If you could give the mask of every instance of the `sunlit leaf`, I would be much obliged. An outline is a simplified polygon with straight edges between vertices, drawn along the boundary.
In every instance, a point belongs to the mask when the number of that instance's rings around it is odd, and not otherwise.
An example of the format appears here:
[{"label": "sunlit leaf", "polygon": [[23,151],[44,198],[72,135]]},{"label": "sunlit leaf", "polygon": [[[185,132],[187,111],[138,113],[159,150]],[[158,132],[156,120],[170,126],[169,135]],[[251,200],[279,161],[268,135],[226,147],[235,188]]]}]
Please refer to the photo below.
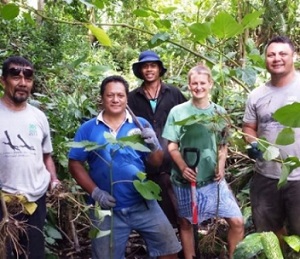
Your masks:
[{"label": "sunlit leaf", "polygon": [[147,17],[151,16],[151,14],[148,10],[142,9],[137,9],[132,12],[132,13],[137,16],[140,17]]},{"label": "sunlit leaf", "polygon": [[248,28],[255,29],[258,25],[262,24],[263,20],[262,18],[259,17],[265,12],[265,11],[262,7],[261,10],[246,14],[242,21],[242,26],[243,24],[244,28]]},{"label": "sunlit leaf", "polygon": [[160,201],[161,199],[160,194],[161,190],[158,184],[150,180],[141,181],[139,180],[135,180],[134,179],[133,184],[136,189],[145,199],[149,200],[153,200],[155,199]]},{"label": "sunlit leaf", "polygon": [[263,250],[263,246],[261,240],[261,233],[253,233],[248,235],[238,244],[234,253],[234,259],[248,259],[254,257],[258,254]]},{"label": "sunlit leaf", "polygon": [[111,47],[111,41],[110,39],[104,30],[92,24],[87,24],[85,25],[92,33],[103,46],[106,46]]},{"label": "sunlit leaf", "polygon": [[293,236],[283,236],[283,238],[285,241],[294,251],[299,252],[300,250],[300,237],[296,235],[291,235]]},{"label": "sunlit leaf", "polygon": [[300,115],[299,117],[300,111],[300,103],[298,102],[294,102],[294,103],[287,105],[284,106],[280,108],[273,114],[273,118],[280,123],[285,126],[296,128],[300,127]]},{"label": "sunlit leaf", "polygon": [[271,146],[268,146],[266,150],[265,150],[263,154],[263,158],[268,161],[270,161],[274,159],[278,158],[278,157],[280,154],[279,148],[275,147],[270,145]]},{"label": "sunlit leaf", "polygon": [[264,250],[264,252],[267,258],[270,259],[284,259],[280,246],[279,241],[275,233],[270,231],[271,232],[262,232],[261,235],[261,240]]},{"label": "sunlit leaf", "polygon": [[194,34],[197,40],[203,40],[211,34],[211,28],[209,23],[194,23],[188,27],[192,34]]},{"label": "sunlit leaf", "polygon": [[168,7],[163,7],[161,10],[161,12],[165,14],[169,14],[173,12],[173,11],[177,9],[178,8],[170,6]]},{"label": "sunlit leaf", "polygon": [[291,128],[284,128],[278,135],[276,140],[275,143],[279,145],[289,145],[295,142],[295,134],[293,129]]},{"label": "sunlit leaf", "polygon": [[157,28],[160,29],[164,28],[169,29],[171,28],[171,24],[170,20],[166,19],[161,19],[159,20],[155,20],[154,23]]},{"label": "sunlit leaf", "polygon": [[291,169],[288,165],[284,164],[283,164],[281,169],[281,173],[280,178],[277,184],[277,188],[279,189],[284,186],[287,182],[287,178],[291,171]]},{"label": "sunlit leaf", "polygon": [[7,4],[2,7],[1,11],[1,15],[3,19],[8,20],[12,20],[18,16],[19,15],[19,11],[20,11],[18,6],[12,3],[8,4]]},{"label": "sunlit leaf", "polygon": [[229,14],[225,12],[220,12],[215,18],[213,23],[211,25],[211,29],[214,35],[215,34],[219,39],[229,38],[239,34],[243,32],[243,26],[236,22],[236,20]]}]

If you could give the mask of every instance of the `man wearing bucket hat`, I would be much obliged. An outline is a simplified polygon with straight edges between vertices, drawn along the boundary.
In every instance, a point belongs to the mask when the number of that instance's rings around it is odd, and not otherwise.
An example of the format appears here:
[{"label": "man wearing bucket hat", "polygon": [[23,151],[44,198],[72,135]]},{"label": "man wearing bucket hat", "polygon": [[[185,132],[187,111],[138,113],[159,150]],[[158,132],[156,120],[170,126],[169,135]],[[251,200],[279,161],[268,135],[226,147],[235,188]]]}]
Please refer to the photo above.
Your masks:
[{"label": "man wearing bucket hat", "polygon": [[171,223],[175,227],[177,227],[177,220],[176,199],[170,181],[170,174],[172,166],[172,162],[167,150],[167,140],[163,139],[161,135],[169,112],[175,105],[185,102],[186,99],[179,89],[175,87],[162,82],[161,77],[165,74],[167,70],[155,51],[147,50],[140,53],[138,61],[132,65],[132,69],[135,76],[143,81],[140,87],[135,89],[129,93],[128,104],[136,116],[142,117],[146,119],[150,122],[154,129],[164,152],[164,159],[160,168],[155,168],[150,165],[146,165],[146,171],[148,178],[159,184],[162,190],[161,194],[162,198],[160,205]]}]

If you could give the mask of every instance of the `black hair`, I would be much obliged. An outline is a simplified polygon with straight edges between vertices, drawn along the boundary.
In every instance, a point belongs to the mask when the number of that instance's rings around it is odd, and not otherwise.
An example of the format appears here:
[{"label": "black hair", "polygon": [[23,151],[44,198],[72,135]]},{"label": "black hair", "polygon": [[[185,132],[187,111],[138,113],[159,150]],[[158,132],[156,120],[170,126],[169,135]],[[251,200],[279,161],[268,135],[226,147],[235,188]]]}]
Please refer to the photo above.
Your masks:
[{"label": "black hair", "polygon": [[123,84],[125,88],[126,95],[128,96],[129,92],[129,85],[127,81],[121,76],[116,75],[112,75],[105,78],[102,82],[100,86],[100,94],[102,97],[104,93],[107,85],[108,84],[112,82],[119,82]]},{"label": "black hair", "polygon": [[8,75],[8,71],[9,69],[11,64],[13,64],[23,66],[27,66],[33,69],[34,69],[32,63],[26,59],[20,56],[12,56],[8,58],[3,62],[2,69],[2,75],[5,79]]},{"label": "black hair", "polygon": [[270,44],[271,45],[273,43],[283,43],[288,44],[293,52],[295,52],[295,48],[294,44],[288,37],[284,36],[276,36],[272,38],[267,44],[265,50],[266,51]]}]

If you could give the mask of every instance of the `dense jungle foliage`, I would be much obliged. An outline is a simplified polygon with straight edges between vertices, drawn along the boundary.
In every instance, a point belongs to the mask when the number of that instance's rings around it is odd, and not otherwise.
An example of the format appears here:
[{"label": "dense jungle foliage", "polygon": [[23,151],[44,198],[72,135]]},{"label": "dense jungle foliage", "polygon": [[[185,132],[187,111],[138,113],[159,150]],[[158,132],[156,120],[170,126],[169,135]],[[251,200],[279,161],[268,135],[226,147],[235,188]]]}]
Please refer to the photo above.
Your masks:
[{"label": "dense jungle foliage", "polygon": [[[45,233],[47,238],[48,258],[89,258],[89,222],[85,216],[86,210],[82,197],[82,192],[72,179],[67,168],[67,155],[74,133],[83,120],[95,116],[99,110],[99,84],[104,77],[114,74],[123,75],[130,83],[131,90],[141,83],[132,73],[131,66],[138,58],[140,52],[147,49],[153,49],[158,53],[168,70],[163,80],[176,86],[187,96],[187,71],[199,62],[206,63],[213,71],[214,86],[211,99],[226,108],[230,117],[232,131],[226,171],[226,177],[236,195],[244,216],[247,239],[251,252],[244,250],[235,258],[270,258],[261,244],[262,236],[254,235],[249,200],[249,183],[252,173],[253,161],[247,157],[241,129],[241,124],[245,102],[248,93],[267,79],[269,75],[265,72],[263,51],[266,43],[273,35],[287,35],[295,42],[298,53],[300,48],[300,0],[261,0],[249,1],[227,0],[206,1],[172,0],[159,1],[139,0],[134,1],[100,0],[82,0],[16,1],[0,0],[0,62],[12,55],[21,55],[32,61],[36,70],[35,86],[30,102],[44,111],[49,119],[52,133],[55,160],[59,178],[64,182],[60,192],[49,197],[47,222]],[[214,258],[226,245],[225,231],[227,226],[217,216],[215,220],[202,227],[210,232],[207,236],[203,235],[200,245],[206,258]],[[143,258],[144,243],[134,234],[130,241],[131,249],[128,253],[128,258]],[[299,258],[300,242],[298,238],[288,258]],[[299,60],[295,64],[299,69]]]}]

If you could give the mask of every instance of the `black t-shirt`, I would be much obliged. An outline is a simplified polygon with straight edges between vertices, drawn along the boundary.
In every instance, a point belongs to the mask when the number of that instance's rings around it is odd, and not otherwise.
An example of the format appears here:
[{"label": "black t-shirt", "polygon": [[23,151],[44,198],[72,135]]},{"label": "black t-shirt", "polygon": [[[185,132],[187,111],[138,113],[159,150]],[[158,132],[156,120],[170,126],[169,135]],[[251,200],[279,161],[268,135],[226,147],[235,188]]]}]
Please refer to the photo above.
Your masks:
[{"label": "black t-shirt", "polygon": [[168,115],[170,110],[175,106],[186,101],[186,99],[179,89],[173,86],[162,83],[160,91],[158,97],[155,112],[153,112],[149,99],[146,96],[141,86],[133,90],[129,93],[128,100],[128,104],[129,106],[136,116],[142,117],[149,121],[154,129],[161,145],[164,151],[164,160],[159,170],[155,169],[147,164],[146,167],[146,173],[150,174],[162,172],[170,173],[172,164],[167,148],[168,141],[161,137],[164,126]]}]

